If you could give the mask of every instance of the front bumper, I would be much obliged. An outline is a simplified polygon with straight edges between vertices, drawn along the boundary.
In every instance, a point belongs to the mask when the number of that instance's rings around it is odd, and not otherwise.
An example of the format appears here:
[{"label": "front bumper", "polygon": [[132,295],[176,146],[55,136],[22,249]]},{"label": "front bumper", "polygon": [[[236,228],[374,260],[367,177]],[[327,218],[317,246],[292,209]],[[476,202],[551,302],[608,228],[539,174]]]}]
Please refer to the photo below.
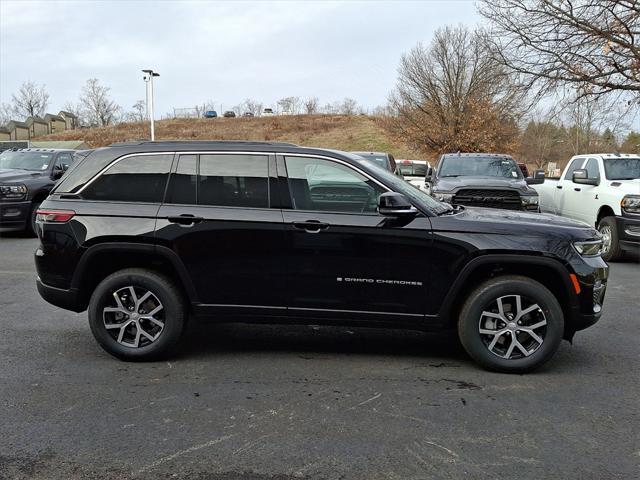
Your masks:
[{"label": "front bumper", "polygon": [[615,216],[617,227],[619,244],[621,249],[625,251],[635,252],[640,254],[640,215],[634,215],[633,217],[629,215]]},{"label": "front bumper", "polygon": [[0,231],[13,231],[25,229],[31,212],[31,201],[9,202],[4,202],[0,202]]},{"label": "front bumper", "polygon": [[64,309],[76,312],[81,312],[87,308],[79,302],[78,292],[75,288],[65,289],[53,287],[42,282],[39,276],[36,280],[38,292],[44,300],[53,305]]}]

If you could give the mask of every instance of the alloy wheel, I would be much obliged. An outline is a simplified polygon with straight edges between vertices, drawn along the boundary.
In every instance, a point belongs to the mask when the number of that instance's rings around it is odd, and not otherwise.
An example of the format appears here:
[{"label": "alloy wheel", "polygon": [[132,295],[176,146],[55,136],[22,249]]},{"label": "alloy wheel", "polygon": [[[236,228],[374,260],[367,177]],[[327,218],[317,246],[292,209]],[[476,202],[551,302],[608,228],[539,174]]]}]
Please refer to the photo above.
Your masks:
[{"label": "alloy wheel", "polygon": [[536,303],[520,295],[506,295],[496,299],[486,306],[479,319],[479,333],[484,344],[491,353],[505,359],[515,359],[527,357],[534,353],[542,346],[546,333],[547,320],[541,307]]},{"label": "alloy wheel", "polygon": [[135,348],[147,346],[156,341],[164,329],[165,324],[164,307],[156,295],[150,291],[141,287],[127,286],[112,292],[112,298],[103,309],[103,321],[105,327],[113,339],[124,346]]}]

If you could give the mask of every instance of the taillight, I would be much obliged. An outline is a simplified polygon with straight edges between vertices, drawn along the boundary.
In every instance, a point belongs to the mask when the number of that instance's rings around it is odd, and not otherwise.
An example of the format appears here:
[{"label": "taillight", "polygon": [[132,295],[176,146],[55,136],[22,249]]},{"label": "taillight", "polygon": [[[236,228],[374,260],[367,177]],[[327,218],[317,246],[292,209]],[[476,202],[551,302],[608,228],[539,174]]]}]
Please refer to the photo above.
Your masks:
[{"label": "taillight", "polygon": [[41,222],[52,223],[65,223],[69,221],[75,215],[75,211],[67,210],[60,210],[38,209],[36,213],[37,215],[37,221]]}]

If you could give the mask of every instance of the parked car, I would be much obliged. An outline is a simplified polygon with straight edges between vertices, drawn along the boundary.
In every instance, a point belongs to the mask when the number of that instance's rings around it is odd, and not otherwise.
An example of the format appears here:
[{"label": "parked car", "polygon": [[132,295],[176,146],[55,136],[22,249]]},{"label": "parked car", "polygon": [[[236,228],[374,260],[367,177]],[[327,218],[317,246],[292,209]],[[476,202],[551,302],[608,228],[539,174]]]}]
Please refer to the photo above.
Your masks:
[{"label": "parked car", "polygon": [[233,111],[225,111],[223,115],[223,117],[228,118],[234,118],[236,117],[236,113]]},{"label": "parked car", "polygon": [[428,161],[420,160],[398,160],[397,163],[400,174],[403,176],[404,180],[422,190],[426,190],[426,173],[431,166]]},{"label": "parked car", "polygon": [[503,372],[525,372],[549,360],[561,342],[600,319],[609,268],[599,256],[601,240],[594,228],[559,216],[459,207],[454,208],[409,185],[390,172],[350,153],[263,142],[139,142],[95,150],[72,168],[37,211],[40,244],[35,253],[38,291],[47,302],[75,312],[87,310],[92,333],[105,351],[125,360],[151,359],[166,355],[180,338],[188,317],[218,321],[293,323],[322,323],[431,330],[456,329],[467,352],[482,366]]},{"label": "parked car", "polygon": [[402,176],[399,170],[396,162],[394,157],[390,153],[378,152],[371,152],[360,151],[356,152],[349,152],[356,155],[362,158],[375,164],[384,169],[397,175]]},{"label": "parked car", "polygon": [[262,116],[274,116],[274,113],[272,108],[264,108],[262,112]]},{"label": "parked car", "polygon": [[211,111],[206,111],[203,116],[205,117],[203,118],[215,118],[218,116],[216,111],[214,110],[209,110]]},{"label": "parked car", "polygon": [[515,210],[539,211],[538,200],[538,193],[528,185],[544,183],[544,174],[542,170],[536,171],[533,178],[525,178],[520,169],[512,157],[508,155],[487,153],[453,153],[442,155],[435,169],[429,169],[426,178],[427,190],[438,200],[453,204]]},{"label": "parked car", "polygon": [[73,161],[74,150],[60,149],[20,149],[16,150],[5,150],[0,155],[0,231],[19,231],[23,230],[35,235],[35,224],[36,212],[41,203],[48,195],[57,180],[61,178]]},{"label": "parked car", "polygon": [[640,252],[640,155],[626,154],[605,154],[579,154],[571,158],[559,180],[548,180],[543,184],[535,187],[539,194],[541,210],[575,219],[596,227],[603,236],[604,243],[602,256],[608,261],[613,261],[622,257],[624,252]]},{"label": "parked car", "polygon": [[247,117],[251,118],[255,116],[254,115],[252,112],[244,112],[243,115],[243,117]]}]

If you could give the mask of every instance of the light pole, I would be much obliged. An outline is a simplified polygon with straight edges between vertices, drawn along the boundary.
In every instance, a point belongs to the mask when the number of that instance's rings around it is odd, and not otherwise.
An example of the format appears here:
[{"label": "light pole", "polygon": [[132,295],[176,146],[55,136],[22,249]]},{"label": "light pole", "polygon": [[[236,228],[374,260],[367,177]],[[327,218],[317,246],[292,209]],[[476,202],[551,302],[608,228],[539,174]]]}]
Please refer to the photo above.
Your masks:
[{"label": "light pole", "polygon": [[160,77],[159,73],[155,72],[150,69],[142,70],[144,74],[143,79],[146,85],[146,110],[147,118],[150,119],[151,129],[151,140],[154,141],[155,139],[154,121],[153,102],[153,77]]}]

